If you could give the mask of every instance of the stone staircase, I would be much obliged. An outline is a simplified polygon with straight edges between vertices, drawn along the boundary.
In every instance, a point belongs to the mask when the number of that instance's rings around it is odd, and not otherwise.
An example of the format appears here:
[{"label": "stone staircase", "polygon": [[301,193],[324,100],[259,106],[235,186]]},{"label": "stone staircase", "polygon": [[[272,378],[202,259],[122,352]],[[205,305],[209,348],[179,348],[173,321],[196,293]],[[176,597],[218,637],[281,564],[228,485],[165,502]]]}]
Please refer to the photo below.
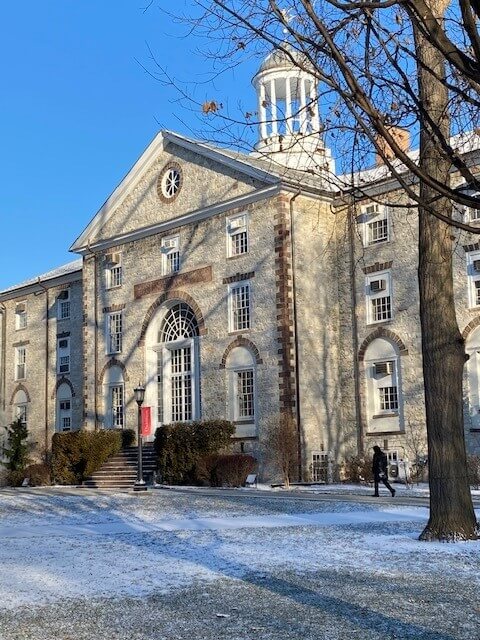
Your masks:
[{"label": "stone staircase", "polygon": [[[82,486],[91,488],[112,489],[132,489],[137,477],[137,467],[138,447],[130,447],[124,449],[119,453],[111,458],[97,471],[83,481]],[[144,479],[147,483],[151,480],[156,469],[156,459],[153,445],[148,443],[143,445],[143,475]]]}]

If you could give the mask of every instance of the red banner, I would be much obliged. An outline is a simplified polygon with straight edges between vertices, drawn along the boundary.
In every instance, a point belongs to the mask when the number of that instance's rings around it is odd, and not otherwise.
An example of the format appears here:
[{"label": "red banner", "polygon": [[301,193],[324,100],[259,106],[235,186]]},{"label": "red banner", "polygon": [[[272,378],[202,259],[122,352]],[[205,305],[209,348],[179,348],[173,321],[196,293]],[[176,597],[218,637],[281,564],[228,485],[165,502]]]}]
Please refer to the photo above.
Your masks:
[{"label": "red banner", "polygon": [[143,437],[151,435],[151,427],[152,429],[151,420],[151,407],[147,406],[141,407],[141,434]]}]

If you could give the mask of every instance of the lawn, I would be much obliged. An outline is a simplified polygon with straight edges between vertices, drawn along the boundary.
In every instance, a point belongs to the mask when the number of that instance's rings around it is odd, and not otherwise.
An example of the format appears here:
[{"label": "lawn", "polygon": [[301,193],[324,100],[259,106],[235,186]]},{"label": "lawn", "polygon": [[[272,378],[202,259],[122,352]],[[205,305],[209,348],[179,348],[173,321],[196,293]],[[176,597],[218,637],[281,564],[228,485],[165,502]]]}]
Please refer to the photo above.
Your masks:
[{"label": "lawn", "polygon": [[312,496],[312,500],[255,492],[217,492],[208,496],[199,491],[155,490],[142,494],[55,489],[0,490],[0,567],[0,639],[92,640],[113,639],[163,640],[184,639],[260,639],[305,640],[358,638],[368,640],[399,638],[446,640],[480,638],[480,541],[450,545],[418,542],[417,537],[427,519],[427,509],[384,499],[375,502],[359,495],[353,501],[337,496]]}]

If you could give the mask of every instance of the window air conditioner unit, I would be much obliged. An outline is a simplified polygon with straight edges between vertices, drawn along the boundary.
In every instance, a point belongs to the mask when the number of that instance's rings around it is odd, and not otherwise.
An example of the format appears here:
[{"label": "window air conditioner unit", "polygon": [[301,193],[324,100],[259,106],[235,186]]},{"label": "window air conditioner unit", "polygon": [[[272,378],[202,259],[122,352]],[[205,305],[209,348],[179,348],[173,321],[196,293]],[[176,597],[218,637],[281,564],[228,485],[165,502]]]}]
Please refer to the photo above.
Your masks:
[{"label": "window air conditioner unit", "polygon": [[386,281],[384,280],[375,280],[370,282],[370,292],[375,293],[386,290]]},{"label": "window air conditioner unit", "polygon": [[379,213],[380,212],[380,208],[378,204],[370,204],[365,207],[364,212],[369,215],[375,215]]},{"label": "window air conditioner unit", "polygon": [[389,361],[390,362],[385,362],[375,363],[374,366],[374,370],[375,376],[384,376],[391,375],[393,372],[393,362]]},{"label": "window air conditioner unit", "polygon": [[473,270],[480,273],[480,260],[474,260],[473,263]]},{"label": "window air conditioner unit", "polygon": [[20,303],[15,306],[15,311],[18,315],[19,313],[23,313],[26,311],[26,307],[25,303]]},{"label": "window air conditioner unit", "polygon": [[64,290],[59,293],[58,298],[60,300],[68,300],[69,298],[69,292],[68,290]]},{"label": "window air conditioner unit", "polygon": [[230,230],[234,230],[239,229],[243,227],[245,227],[245,216],[241,216],[234,219],[230,220],[229,225]]}]

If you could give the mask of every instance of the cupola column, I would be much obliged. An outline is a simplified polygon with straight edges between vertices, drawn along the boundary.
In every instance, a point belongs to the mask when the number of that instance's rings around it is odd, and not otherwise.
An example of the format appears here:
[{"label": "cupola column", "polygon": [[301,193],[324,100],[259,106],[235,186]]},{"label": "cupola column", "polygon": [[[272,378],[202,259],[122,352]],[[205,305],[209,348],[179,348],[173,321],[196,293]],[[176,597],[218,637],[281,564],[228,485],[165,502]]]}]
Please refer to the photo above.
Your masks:
[{"label": "cupola column", "polygon": [[300,82],[300,120],[301,124],[300,129],[303,134],[307,133],[307,117],[308,119],[306,100],[305,79],[301,77]]},{"label": "cupola column", "polygon": [[292,112],[291,91],[291,87],[290,78],[288,75],[285,79],[285,93],[286,115],[285,113],[286,119],[286,132],[290,135],[293,130],[291,119],[292,121]]},{"label": "cupola column", "polygon": [[260,139],[266,139],[267,135],[267,121],[266,98],[265,86],[262,82],[259,87],[258,111],[259,117]]},{"label": "cupola column", "polygon": [[270,94],[271,116],[271,135],[275,137],[278,133],[278,117],[276,97],[275,79],[270,80]]}]

